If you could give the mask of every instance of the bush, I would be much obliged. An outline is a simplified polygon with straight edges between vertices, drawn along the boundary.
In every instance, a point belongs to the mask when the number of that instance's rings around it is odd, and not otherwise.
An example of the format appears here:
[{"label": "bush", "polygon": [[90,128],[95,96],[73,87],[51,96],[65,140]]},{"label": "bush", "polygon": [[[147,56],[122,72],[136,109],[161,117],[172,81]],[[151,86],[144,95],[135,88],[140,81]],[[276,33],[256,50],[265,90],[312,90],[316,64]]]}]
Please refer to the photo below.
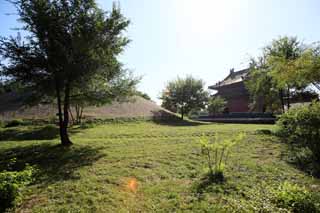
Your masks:
[{"label": "bush", "polygon": [[21,119],[15,119],[10,121],[4,126],[7,127],[12,127],[19,126],[24,124],[24,121]]},{"label": "bush", "polygon": [[313,154],[317,162],[320,163],[320,102],[314,102],[308,106],[304,106],[296,108],[293,108],[284,113],[277,122],[279,128],[278,135],[282,137],[289,142],[298,145],[309,148]]},{"label": "bush", "polygon": [[214,96],[216,97],[211,97],[208,102],[208,110],[211,115],[219,114],[220,113],[224,112],[225,109],[227,104],[226,100],[222,98],[219,96]]},{"label": "bush", "polygon": [[278,206],[279,207],[288,209],[294,212],[319,212],[320,210],[320,196],[319,196],[308,191],[303,187],[299,187],[299,186],[295,184],[291,184],[288,182],[284,182],[284,183],[280,185],[278,189],[273,191],[275,198],[274,202],[275,201]]},{"label": "bush", "polygon": [[24,170],[19,172],[15,171],[5,171],[0,173],[0,204],[1,202],[0,208],[0,212],[4,212],[7,208],[11,208],[14,207],[17,201],[20,197],[20,190],[26,185],[32,182],[33,180],[33,175],[35,171],[36,170],[32,167],[27,165],[25,169]]}]

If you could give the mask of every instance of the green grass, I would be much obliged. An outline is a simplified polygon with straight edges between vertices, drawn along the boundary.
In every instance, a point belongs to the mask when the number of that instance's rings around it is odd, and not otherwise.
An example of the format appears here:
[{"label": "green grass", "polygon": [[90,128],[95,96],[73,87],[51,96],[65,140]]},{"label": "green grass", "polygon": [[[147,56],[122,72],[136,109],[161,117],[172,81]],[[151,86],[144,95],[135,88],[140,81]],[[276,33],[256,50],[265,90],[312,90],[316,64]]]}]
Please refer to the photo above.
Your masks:
[{"label": "green grass", "polygon": [[[307,175],[286,161],[288,150],[287,145],[279,141],[276,137],[263,133],[274,128],[270,125],[219,124],[147,122],[112,123],[85,129],[75,127],[71,129],[71,137],[74,144],[70,149],[59,146],[58,134],[54,128],[50,127],[50,134],[46,134],[49,128],[41,126],[29,126],[6,128],[0,129],[0,171],[6,169],[7,165],[18,170],[23,168],[26,163],[38,167],[37,181],[22,191],[23,198],[16,210],[26,212],[215,212],[254,212],[258,211],[273,212],[284,212],[273,201],[271,191],[285,181],[307,187],[308,190],[320,193],[320,180]],[[206,161],[202,156],[198,137],[202,135],[212,136],[218,132],[222,137],[228,137],[241,131],[247,132],[247,136],[245,140],[232,148],[232,152],[225,171],[226,182],[218,183],[211,183],[206,180]],[[10,164],[12,158],[16,158],[14,165]]]}]

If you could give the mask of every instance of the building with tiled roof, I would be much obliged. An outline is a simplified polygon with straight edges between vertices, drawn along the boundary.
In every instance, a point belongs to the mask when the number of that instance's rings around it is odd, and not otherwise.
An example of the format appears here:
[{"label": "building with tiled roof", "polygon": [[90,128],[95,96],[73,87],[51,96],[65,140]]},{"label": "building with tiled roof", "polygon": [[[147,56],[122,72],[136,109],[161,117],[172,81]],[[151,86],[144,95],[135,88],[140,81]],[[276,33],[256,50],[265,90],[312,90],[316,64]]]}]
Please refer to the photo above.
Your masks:
[{"label": "building with tiled roof", "polygon": [[229,75],[223,80],[211,86],[209,86],[209,89],[216,90],[217,92],[214,96],[219,96],[225,99],[227,102],[226,112],[248,112],[249,110],[249,94],[244,84],[244,80],[248,74],[249,70],[250,69],[245,69],[237,71],[234,71],[234,69],[231,69]]}]

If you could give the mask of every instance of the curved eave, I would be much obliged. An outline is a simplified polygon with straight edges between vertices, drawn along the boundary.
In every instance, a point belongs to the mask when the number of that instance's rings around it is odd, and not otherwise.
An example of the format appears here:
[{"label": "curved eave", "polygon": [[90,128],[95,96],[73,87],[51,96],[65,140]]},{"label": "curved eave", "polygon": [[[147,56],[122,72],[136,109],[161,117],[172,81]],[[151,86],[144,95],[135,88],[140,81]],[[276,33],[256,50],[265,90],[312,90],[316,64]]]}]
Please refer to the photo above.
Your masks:
[{"label": "curved eave", "polygon": [[214,85],[207,87],[210,89],[214,90],[218,90],[225,87],[233,86],[234,85],[243,83],[243,81],[237,81],[239,82],[234,82],[229,84],[219,85]]}]

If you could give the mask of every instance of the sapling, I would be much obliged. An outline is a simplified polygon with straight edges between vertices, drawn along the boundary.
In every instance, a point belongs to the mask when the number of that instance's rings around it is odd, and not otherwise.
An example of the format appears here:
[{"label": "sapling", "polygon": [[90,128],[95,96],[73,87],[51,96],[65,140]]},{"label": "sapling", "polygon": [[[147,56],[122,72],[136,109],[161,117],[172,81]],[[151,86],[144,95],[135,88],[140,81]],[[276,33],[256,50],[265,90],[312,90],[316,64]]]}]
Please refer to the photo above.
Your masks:
[{"label": "sapling", "polygon": [[226,139],[223,139],[219,137],[218,133],[216,133],[213,138],[208,137],[203,135],[200,139],[201,148],[201,152],[205,157],[207,161],[208,165],[209,173],[210,177],[215,177],[221,179],[223,179],[223,171],[226,164],[227,163],[230,151],[230,148],[236,144],[244,139],[245,135],[244,133],[240,133],[236,135]]}]

